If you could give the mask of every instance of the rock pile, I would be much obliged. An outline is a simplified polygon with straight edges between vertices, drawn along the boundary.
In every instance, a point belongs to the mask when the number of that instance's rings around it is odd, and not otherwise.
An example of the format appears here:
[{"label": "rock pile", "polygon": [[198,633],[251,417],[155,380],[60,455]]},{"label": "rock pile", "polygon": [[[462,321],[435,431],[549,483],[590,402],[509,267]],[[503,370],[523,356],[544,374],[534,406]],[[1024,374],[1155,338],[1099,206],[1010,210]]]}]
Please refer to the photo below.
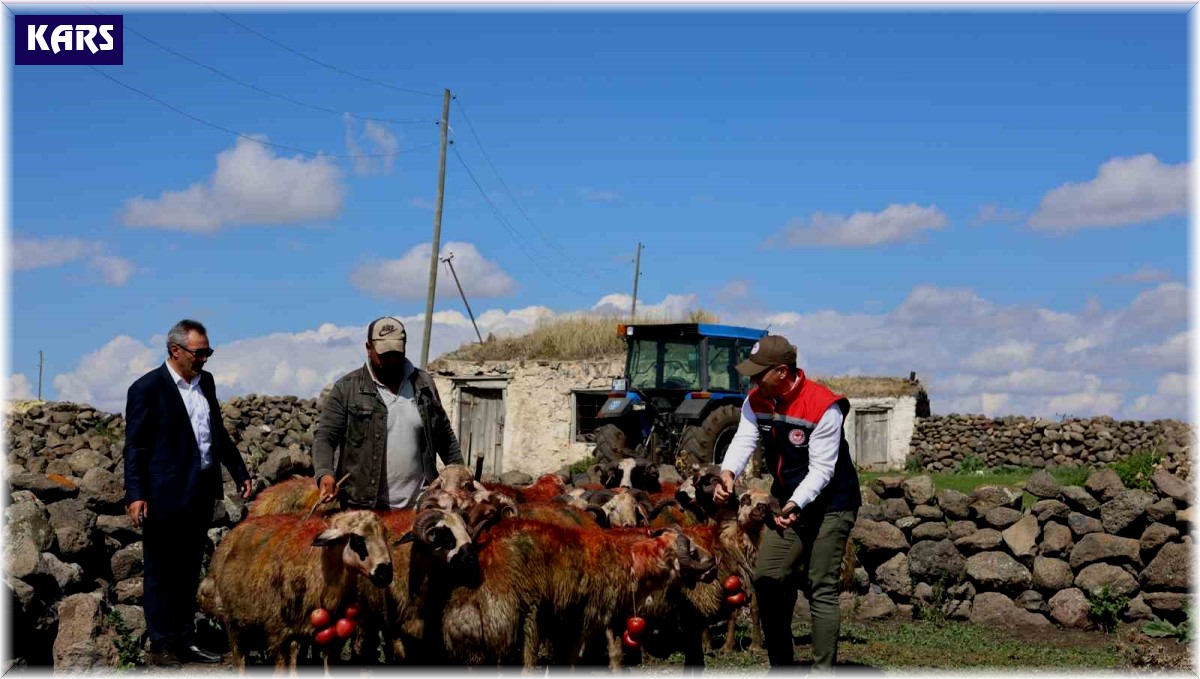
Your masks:
[{"label": "rock pile", "polygon": [[1046,471],[1036,471],[1023,488],[1037,500],[1024,512],[1021,488],[982,486],[969,495],[951,490],[935,491],[931,477],[883,477],[864,490],[864,504],[851,537],[860,561],[857,593],[843,595],[847,612],[862,619],[916,614],[982,623],[1090,627],[1088,594],[1096,596],[1106,587],[1112,599],[1128,598],[1122,617],[1128,621],[1157,617],[1174,622],[1182,621],[1189,598],[1193,488],[1162,468],[1152,476],[1152,491],[1127,489],[1113,470],[1094,471],[1083,486],[1062,486]]},{"label": "rock pile", "polygon": [[969,454],[980,458],[986,466],[1016,465],[1037,468],[1079,465],[1100,466],[1142,451],[1156,452],[1164,456],[1164,468],[1184,479],[1191,479],[1187,453],[1192,446],[1192,433],[1186,424],[1177,420],[1135,421],[1120,421],[1107,417],[1059,420],[1017,417],[991,418],[980,415],[948,415],[917,419],[910,450],[927,471],[951,470]]}]

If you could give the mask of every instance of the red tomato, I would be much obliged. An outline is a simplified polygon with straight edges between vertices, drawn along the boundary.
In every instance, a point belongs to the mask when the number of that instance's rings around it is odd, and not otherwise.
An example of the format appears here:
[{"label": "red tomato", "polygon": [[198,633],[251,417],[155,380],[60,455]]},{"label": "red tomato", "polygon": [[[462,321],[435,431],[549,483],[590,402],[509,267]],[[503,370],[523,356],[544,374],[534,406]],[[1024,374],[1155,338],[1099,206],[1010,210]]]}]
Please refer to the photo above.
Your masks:
[{"label": "red tomato", "polygon": [[640,642],[632,637],[628,630],[624,632],[622,639],[624,647],[625,646],[632,649],[636,649],[640,647]]},{"label": "red tomato", "polygon": [[737,592],[726,597],[726,602],[734,606],[741,606],[748,600],[744,592]]},{"label": "red tomato", "polygon": [[310,616],[310,622],[314,628],[321,629],[327,627],[331,620],[331,615],[325,608],[318,608],[313,610]]},{"label": "red tomato", "polygon": [[349,620],[356,620],[362,610],[358,604],[349,604],[346,609],[344,617]]},{"label": "red tomato", "polygon": [[352,620],[344,618],[338,620],[335,626],[336,633],[338,637],[344,639],[349,637],[356,630],[356,623]]},{"label": "red tomato", "polygon": [[734,593],[742,590],[742,583],[739,576],[735,575],[729,575],[723,582],[723,586],[726,592],[730,593]]},{"label": "red tomato", "polygon": [[315,635],[315,640],[318,645],[323,646],[329,645],[336,637],[335,628],[331,626],[320,630]]},{"label": "red tomato", "polygon": [[637,616],[632,616],[627,619],[627,630],[629,634],[635,638],[644,632],[647,624],[644,618]]}]

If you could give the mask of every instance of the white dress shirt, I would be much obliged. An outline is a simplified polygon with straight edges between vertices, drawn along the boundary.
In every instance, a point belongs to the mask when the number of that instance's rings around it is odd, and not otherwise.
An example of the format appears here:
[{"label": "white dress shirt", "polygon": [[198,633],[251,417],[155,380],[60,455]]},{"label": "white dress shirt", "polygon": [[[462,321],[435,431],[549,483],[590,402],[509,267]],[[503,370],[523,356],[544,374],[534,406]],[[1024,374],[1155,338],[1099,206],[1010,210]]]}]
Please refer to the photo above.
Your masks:
[{"label": "white dress shirt", "polygon": [[[789,499],[801,510],[812,502],[829,483],[833,474],[839,451],[842,427],[844,418],[838,405],[834,403],[825,412],[815,426],[809,438],[809,467],[806,475]],[[743,403],[739,425],[734,437],[727,450],[720,468],[732,472],[735,478],[744,471],[758,443],[760,434],[756,416],[747,397]]]},{"label": "white dress shirt", "polygon": [[207,469],[212,465],[211,450],[210,407],[200,388],[200,375],[198,374],[190,382],[185,380],[176,372],[168,361],[165,364],[179,390],[180,394],[185,406],[200,453],[200,463],[201,469]]}]

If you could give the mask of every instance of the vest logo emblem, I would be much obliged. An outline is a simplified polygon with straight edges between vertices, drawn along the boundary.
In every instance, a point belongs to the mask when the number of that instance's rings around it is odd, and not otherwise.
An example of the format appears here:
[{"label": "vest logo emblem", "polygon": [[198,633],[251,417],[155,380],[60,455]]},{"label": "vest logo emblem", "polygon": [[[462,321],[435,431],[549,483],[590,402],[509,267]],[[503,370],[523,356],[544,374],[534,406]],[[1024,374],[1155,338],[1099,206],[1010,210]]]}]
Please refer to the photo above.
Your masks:
[{"label": "vest logo emblem", "polygon": [[804,431],[800,429],[794,429],[787,435],[790,443],[795,446],[800,446],[806,444],[806,435]]}]

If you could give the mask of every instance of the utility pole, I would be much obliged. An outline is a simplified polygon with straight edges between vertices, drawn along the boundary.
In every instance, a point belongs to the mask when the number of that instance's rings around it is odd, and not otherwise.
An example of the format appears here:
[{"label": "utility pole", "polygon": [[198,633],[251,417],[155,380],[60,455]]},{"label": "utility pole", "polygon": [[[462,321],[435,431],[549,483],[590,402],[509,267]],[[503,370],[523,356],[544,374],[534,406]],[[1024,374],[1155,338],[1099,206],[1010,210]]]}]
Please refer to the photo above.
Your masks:
[{"label": "utility pole", "polygon": [[44,359],[43,352],[39,349],[39,361],[38,366],[39,370],[38,375],[38,393],[37,397],[39,401],[42,399],[42,383]]},{"label": "utility pole", "polygon": [[633,284],[633,294],[631,314],[631,322],[634,322],[636,318],[636,309],[638,285],[640,276],[640,255],[643,245],[639,242],[637,247],[637,251],[635,259],[635,272]]},{"label": "utility pole", "polygon": [[448,122],[451,93],[447,87],[444,92],[441,124],[440,165],[434,221],[434,227],[426,309],[424,321],[424,334],[422,346],[420,367],[425,368],[428,362],[437,274],[437,265],[439,257],[441,222],[442,218],[447,148],[449,126]]},{"label": "utility pole", "polygon": [[441,260],[449,266],[451,273],[465,305],[474,328],[481,345],[483,340],[475,321],[471,308],[460,283],[453,266],[452,261],[454,254],[449,251],[447,256]]}]

